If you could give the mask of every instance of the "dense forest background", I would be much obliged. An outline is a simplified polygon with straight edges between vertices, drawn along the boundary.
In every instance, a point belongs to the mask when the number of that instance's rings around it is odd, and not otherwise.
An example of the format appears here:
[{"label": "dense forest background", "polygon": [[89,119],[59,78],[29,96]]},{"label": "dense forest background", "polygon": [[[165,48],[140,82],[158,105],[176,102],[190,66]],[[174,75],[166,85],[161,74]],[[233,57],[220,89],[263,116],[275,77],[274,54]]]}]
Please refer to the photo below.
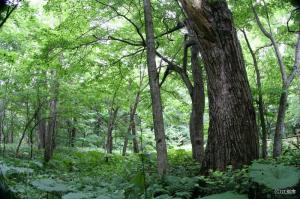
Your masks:
[{"label": "dense forest background", "polygon": [[166,0],[67,0],[9,0],[0,2],[0,154],[0,198],[105,198],[127,199],[148,198],[232,198],[299,198],[300,160],[300,7],[299,1],[256,0],[180,0],[176,1]]}]

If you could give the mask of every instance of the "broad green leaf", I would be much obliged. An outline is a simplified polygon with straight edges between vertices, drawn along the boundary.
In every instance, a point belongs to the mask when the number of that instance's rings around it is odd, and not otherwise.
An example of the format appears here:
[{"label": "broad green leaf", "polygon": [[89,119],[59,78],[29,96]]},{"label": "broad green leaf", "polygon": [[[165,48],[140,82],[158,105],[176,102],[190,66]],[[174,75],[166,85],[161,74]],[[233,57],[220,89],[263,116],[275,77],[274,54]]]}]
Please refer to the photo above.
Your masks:
[{"label": "broad green leaf", "polygon": [[294,186],[299,182],[300,178],[300,170],[295,167],[289,166],[279,165],[263,164],[257,163],[253,163],[253,164],[250,168],[250,176],[254,182],[256,182],[264,185],[272,189],[281,189]]},{"label": "broad green leaf", "polygon": [[31,184],[36,187],[36,188],[46,192],[68,192],[70,189],[67,185],[62,183],[63,182],[56,181],[52,179],[37,179],[39,180],[34,180]]},{"label": "broad green leaf", "polygon": [[229,192],[231,191],[219,194],[216,194],[204,197],[201,197],[201,199],[247,199],[249,198],[245,195],[241,195],[237,193],[233,192]]}]

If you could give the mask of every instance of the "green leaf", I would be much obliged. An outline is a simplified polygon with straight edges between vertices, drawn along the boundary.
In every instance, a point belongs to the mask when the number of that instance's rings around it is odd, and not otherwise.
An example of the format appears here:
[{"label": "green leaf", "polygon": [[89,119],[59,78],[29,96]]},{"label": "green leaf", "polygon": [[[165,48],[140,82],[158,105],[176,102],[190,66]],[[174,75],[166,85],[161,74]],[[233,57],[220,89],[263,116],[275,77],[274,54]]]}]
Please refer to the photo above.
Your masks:
[{"label": "green leaf", "polygon": [[90,198],[90,195],[92,194],[80,192],[75,192],[73,193],[69,193],[63,196],[62,199],[86,199]]},{"label": "green leaf", "polygon": [[251,167],[250,168],[250,176],[254,182],[256,182],[264,185],[272,189],[281,189],[294,186],[299,182],[300,176],[300,171],[296,167],[280,165],[263,164],[257,163],[253,163]]},{"label": "green leaf", "polygon": [[229,192],[231,191],[219,194],[216,194],[200,198],[203,199],[247,199],[249,198],[245,195],[241,195],[237,193],[233,192]]},{"label": "green leaf", "polygon": [[46,192],[67,192],[71,189],[68,186],[58,181],[56,181],[52,179],[37,179],[39,180],[34,180],[31,184],[38,189],[39,189]]}]

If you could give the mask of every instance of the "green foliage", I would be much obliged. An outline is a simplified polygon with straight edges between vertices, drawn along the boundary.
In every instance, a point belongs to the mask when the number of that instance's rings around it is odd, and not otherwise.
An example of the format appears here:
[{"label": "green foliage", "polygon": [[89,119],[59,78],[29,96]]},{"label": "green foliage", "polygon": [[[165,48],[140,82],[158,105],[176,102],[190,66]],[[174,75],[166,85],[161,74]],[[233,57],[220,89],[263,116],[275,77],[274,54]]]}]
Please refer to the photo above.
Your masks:
[{"label": "green foliage", "polygon": [[201,197],[201,199],[245,199],[249,198],[245,195],[241,195],[233,192],[224,192],[226,193],[216,194],[204,197]]},{"label": "green foliage", "polygon": [[45,179],[40,179],[32,181],[31,184],[37,188],[42,191],[49,192],[57,192],[59,193],[68,192],[70,189],[67,185],[62,182],[47,178]]},{"label": "green foliage", "polygon": [[294,167],[289,166],[277,165],[263,164],[257,163],[253,163],[251,167],[249,168],[250,172],[250,176],[254,182],[256,182],[264,185],[272,189],[281,189],[295,186],[299,182],[300,176],[300,170]]}]

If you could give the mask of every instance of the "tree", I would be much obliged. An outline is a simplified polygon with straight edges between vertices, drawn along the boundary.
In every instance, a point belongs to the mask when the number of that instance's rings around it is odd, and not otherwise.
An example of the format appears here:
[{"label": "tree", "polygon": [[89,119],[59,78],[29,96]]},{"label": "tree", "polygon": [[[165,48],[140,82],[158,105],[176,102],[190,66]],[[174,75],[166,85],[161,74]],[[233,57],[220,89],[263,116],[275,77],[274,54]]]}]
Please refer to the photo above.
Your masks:
[{"label": "tree", "polygon": [[[199,56],[199,44],[197,41],[196,35],[189,25],[187,23],[187,27],[189,34],[185,36],[184,52],[183,61],[182,67],[171,61],[157,52],[158,56],[168,64],[166,71],[160,84],[162,86],[168,75],[173,71],[179,74],[187,89],[192,102],[191,109],[189,125],[190,137],[191,142],[192,146],[192,152],[193,158],[199,162],[203,161],[204,155],[204,144],[203,121],[203,117],[205,105],[204,80],[203,82],[203,69],[200,63]],[[188,74],[187,68],[188,60],[188,48],[191,52],[191,57],[190,61],[192,70],[192,81]]]},{"label": "tree", "polygon": [[147,57],[147,61],[149,80],[150,89],[152,105],[153,122],[156,144],[157,158],[157,162],[158,174],[162,175],[166,174],[168,165],[167,160],[167,149],[165,139],[165,134],[161,100],[159,82],[156,65],[155,39],[154,34],[152,16],[152,11],[151,4],[150,0],[144,0],[144,15],[146,35]]},{"label": "tree", "polygon": [[258,63],[255,52],[251,46],[249,39],[248,39],[246,31],[243,29],[241,29],[242,32],[246,41],[246,43],[250,52],[251,56],[253,60],[253,63],[256,75],[256,84],[258,91],[258,102],[259,115],[260,123],[262,134],[262,158],[266,158],[268,154],[267,153],[267,131],[265,117],[264,108],[265,110],[263,99],[262,87],[260,69],[259,71]]},{"label": "tree", "polygon": [[57,72],[55,71],[51,71],[51,81],[52,79],[50,86],[51,97],[49,105],[50,112],[49,114],[49,118],[46,132],[45,137],[45,141],[44,160],[45,162],[49,162],[52,157],[55,145],[55,135],[57,124],[57,104],[58,100],[59,84],[57,78]]},{"label": "tree", "polygon": [[[6,0],[1,0],[0,3],[0,28],[2,27],[14,11],[18,6],[18,4],[19,4],[21,0],[13,1],[12,3],[14,4],[12,4]],[[4,13],[4,17],[3,15]]]},{"label": "tree", "polygon": [[[279,104],[277,114],[277,119],[275,132],[274,137],[273,153],[273,157],[276,158],[280,156],[282,151],[282,137],[284,133],[285,129],[285,123],[286,112],[288,100],[288,90],[290,86],[298,71],[300,63],[300,35],[298,32],[298,38],[297,43],[295,47],[295,54],[294,63],[292,69],[292,71],[288,74],[286,65],[284,61],[283,57],[279,49],[279,46],[273,34],[268,16],[267,19],[268,26],[270,30],[268,32],[263,25],[253,5],[251,5],[256,21],[262,33],[270,40],[275,52],[275,53],[280,70],[281,77],[282,83],[282,87]],[[268,15],[268,10],[266,10],[267,14]]]},{"label": "tree", "polygon": [[212,169],[219,169],[224,170],[228,164],[236,168],[240,167],[244,164],[249,164],[259,156],[258,143],[258,134],[253,104],[241,49],[233,23],[230,10],[228,8],[226,1],[219,1],[193,0],[195,1],[180,0],[181,4],[191,23],[192,28],[196,32],[199,43],[199,48],[205,67],[208,80],[208,86],[209,108],[210,120],[207,145],[205,153],[205,158],[203,162],[203,170]]}]

